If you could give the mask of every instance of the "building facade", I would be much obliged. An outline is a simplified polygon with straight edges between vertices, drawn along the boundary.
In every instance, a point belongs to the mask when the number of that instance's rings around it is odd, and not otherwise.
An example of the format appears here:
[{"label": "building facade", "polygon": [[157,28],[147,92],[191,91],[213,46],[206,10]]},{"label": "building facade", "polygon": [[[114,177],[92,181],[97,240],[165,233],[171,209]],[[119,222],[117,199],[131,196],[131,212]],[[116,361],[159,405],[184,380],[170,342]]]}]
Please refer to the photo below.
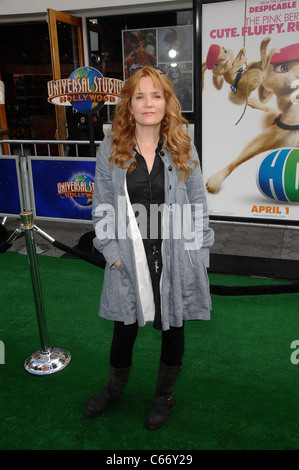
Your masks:
[{"label": "building facade", "polygon": [[[89,66],[98,70],[103,76],[123,80],[127,78],[132,66],[148,64],[162,67],[174,83],[174,87],[181,102],[183,114],[193,126],[194,120],[194,98],[193,81],[194,73],[193,34],[193,6],[191,0],[137,1],[115,1],[112,6],[109,0],[77,2],[65,0],[61,11],[61,2],[53,0],[35,2],[31,1],[21,4],[15,0],[3,0],[0,5],[0,75],[4,96],[1,107],[0,128],[2,139],[64,140],[70,137],[74,120],[79,133],[83,134],[88,122],[80,115],[74,117],[68,107],[56,106],[48,101],[47,83],[52,79],[68,78],[78,67]],[[102,108],[97,118],[103,126],[104,132],[108,128],[115,111],[115,105],[109,104]]]}]

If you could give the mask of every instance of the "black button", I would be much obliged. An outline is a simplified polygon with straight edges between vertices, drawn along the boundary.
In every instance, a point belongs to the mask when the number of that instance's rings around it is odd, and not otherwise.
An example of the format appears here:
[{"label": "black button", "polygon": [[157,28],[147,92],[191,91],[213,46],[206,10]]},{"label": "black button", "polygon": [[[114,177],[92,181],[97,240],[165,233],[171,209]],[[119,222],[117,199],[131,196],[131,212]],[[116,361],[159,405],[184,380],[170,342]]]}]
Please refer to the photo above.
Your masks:
[{"label": "black button", "polygon": [[163,151],[160,151],[160,155],[162,158],[165,154]]},{"label": "black button", "polygon": [[172,186],[170,184],[169,189],[170,191]]},{"label": "black button", "polygon": [[172,171],[172,166],[169,166],[168,169],[170,171]]}]

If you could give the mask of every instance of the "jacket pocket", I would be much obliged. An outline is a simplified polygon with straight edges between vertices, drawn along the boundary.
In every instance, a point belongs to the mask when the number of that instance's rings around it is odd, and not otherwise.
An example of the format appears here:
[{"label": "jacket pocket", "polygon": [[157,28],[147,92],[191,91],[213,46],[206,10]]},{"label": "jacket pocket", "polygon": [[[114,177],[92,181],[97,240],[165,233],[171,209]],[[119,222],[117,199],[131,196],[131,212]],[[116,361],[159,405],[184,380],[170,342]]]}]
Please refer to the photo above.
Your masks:
[{"label": "jacket pocket", "polygon": [[185,307],[199,310],[208,306],[210,302],[209,289],[209,282],[207,270],[203,259],[199,250],[192,250],[184,249],[182,255],[183,260],[182,265],[181,274],[182,296]]},{"label": "jacket pocket", "polygon": [[136,301],[134,291],[131,283],[122,263],[121,262],[119,270],[115,266],[106,268],[101,299],[102,308],[106,311],[105,316],[113,320],[120,321],[130,320],[135,313]]},{"label": "jacket pocket", "polygon": [[191,256],[190,250],[186,249],[181,249],[179,258],[180,256],[181,275],[182,295],[183,299],[194,297],[196,290],[196,271],[194,261]]},{"label": "jacket pocket", "polygon": [[119,275],[117,279],[118,284],[119,300],[119,308],[121,309],[124,316],[131,317],[132,315],[136,315],[136,299],[133,287],[128,275],[127,271],[122,261],[121,260],[119,270],[117,270]]}]

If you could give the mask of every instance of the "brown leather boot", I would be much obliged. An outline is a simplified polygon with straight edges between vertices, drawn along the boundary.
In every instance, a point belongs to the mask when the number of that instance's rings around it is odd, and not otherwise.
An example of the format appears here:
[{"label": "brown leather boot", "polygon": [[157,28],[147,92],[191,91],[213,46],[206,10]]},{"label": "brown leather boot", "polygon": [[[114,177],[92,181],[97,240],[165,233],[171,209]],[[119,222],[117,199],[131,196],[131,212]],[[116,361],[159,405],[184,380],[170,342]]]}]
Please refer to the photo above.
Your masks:
[{"label": "brown leather boot", "polygon": [[127,382],[128,377],[129,373],[131,367],[123,368],[114,368],[110,363],[109,368],[109,379],[108,381],[100,392],[88,400],[84,408],[85,413],[91,418],[95,417],[99,415],[108,407],[110,403],[118,398],[122,392]]},{"label": "brown leather boot", "polygon": [[145,427],[151,430],[158,429],[167,422],[170,414],[170,409],[176,402],[173,393],[174,387],[178,374],[182,368],[182,366],[166,366],[160,359],[156,388],[153,405],[148,415],[145,425]]}]

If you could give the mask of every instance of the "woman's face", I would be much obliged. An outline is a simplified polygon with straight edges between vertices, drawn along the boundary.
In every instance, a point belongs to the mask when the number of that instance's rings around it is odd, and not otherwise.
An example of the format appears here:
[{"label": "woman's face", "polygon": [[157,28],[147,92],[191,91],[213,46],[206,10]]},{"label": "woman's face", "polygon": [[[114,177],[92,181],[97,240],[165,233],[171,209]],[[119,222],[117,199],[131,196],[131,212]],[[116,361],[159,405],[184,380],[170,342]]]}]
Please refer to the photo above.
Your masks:
[{"label": "woman's face", "polygon": [[139,83],[133,93],[131,100],[130,110],[134,117],[136,122],[136,127],[159,126],[166,112],[166,100],[162,89],[155,87],[151,78],[151,77],[146,76],[141,78]]}]

